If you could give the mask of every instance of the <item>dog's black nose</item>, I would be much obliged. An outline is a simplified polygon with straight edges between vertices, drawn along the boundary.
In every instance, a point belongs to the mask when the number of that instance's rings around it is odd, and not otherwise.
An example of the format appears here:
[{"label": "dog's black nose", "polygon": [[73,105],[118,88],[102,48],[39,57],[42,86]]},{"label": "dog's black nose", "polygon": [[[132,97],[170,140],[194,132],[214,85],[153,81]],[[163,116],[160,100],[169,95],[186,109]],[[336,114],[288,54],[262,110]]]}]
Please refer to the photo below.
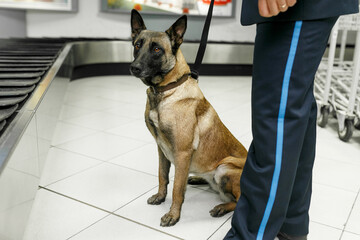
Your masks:
[{"label": "dog's black nose", "polygon": [[136,76],[140,74],[142,71],[141,67],[138,65],[131,65],[130,68],[131,73]]}]

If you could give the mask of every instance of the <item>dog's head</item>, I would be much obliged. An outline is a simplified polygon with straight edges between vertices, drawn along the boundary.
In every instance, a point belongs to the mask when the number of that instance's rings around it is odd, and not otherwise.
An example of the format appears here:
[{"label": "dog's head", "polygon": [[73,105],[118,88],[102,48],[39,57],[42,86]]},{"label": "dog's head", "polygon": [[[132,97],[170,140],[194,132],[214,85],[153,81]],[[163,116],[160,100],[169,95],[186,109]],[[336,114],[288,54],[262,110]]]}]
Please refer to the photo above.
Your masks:
[{"label": "dog's head", "polygon": [[166,75],[171,69],[173,69],[176,63],[176,54],[180,46],[183,41],[183,37],[187,26],[187,18],[185,15],[179,18],[169,29],[164,32],[159,32],[147,30],[143,20],[140,14],[136,10],[132,10],[131,15],[132,42],[134,47],[134,60],[130,67],[130,72],[135,76],[141,79],[147,86],[154,86],[160,83],[162,79],[162,76]]}]

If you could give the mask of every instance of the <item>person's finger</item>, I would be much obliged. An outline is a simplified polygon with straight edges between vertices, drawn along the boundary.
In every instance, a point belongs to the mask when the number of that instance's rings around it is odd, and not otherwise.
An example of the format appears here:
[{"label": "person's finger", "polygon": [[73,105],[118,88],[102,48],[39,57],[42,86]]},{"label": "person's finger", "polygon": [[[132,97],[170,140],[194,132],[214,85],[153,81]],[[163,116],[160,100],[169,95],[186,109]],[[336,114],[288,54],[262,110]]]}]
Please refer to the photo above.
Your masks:
[{"label": "person's finger", "polygon": [[291,7],[295,5],[297,1],[295,0],[286,0],[287,5],[290,7]]},{"label": "person's finger", "polygon": [[271,16],[275,16],[279,14],[280,11],[278,5],[277,0],[267,0],[268,8]]},{"label": "person's finger", "polygon": [[258,0],[258,2],[259,14],[263,17],[270,17],[270,14],[269,9],[267,4],[267,0]]},{"label": "person's finger", "polygon": [[284,12],[288,10],[288,6],[286,0],[278,0],[278,7],[281,12]]}]

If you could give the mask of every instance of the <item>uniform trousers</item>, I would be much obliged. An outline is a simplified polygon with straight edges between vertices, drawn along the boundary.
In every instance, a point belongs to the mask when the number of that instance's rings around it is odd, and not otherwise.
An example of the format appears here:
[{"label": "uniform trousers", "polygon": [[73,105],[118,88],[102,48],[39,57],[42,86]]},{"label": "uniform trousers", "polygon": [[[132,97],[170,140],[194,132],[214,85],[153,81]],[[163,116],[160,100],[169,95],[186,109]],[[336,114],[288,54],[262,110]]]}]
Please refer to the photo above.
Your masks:
[{"label": "uniform trousers", "polygon": [[338,17],[317,20],[288,22],[267,22],[257,24],[254,54],[251,104],[252,112],[252,128],[253,140],[250,146],[247,159],[241,179],[241,196],[238,202],[232,218],[232,227],[224,239],[228,240],[273,240],[280,231],[293,236],[308,235],[309,219],[308,213],[310,204],[312,188],[312,172],[315,155],[317,107],[313,93],[314,77],[326,48],[332,28]]}]

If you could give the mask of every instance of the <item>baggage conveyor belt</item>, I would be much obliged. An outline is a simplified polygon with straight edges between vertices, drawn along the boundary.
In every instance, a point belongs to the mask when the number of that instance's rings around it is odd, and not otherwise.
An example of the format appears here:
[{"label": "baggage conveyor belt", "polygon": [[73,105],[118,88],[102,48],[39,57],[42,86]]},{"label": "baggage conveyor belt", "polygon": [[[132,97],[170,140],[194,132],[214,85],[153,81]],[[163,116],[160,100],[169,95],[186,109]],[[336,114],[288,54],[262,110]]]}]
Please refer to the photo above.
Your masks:
[{"label": "baggage conveyor belt", "polygon": [[17,111],[23,104],[49,69],[57,57],[67,41],[65,40],[58,40],[44,39],[39,42],[37,39],[17,39],[13,40],[0,40],[0,135],[13,118]]},{"label": "baggage conveyor belt", "polygon": [[37,86],[48,72],[67,43],[86,42],[111,41],[116,39],[80,38],[25,38],[23,39],[0,39],[0,138],[11,121],[19,110],[29,98]]}]

